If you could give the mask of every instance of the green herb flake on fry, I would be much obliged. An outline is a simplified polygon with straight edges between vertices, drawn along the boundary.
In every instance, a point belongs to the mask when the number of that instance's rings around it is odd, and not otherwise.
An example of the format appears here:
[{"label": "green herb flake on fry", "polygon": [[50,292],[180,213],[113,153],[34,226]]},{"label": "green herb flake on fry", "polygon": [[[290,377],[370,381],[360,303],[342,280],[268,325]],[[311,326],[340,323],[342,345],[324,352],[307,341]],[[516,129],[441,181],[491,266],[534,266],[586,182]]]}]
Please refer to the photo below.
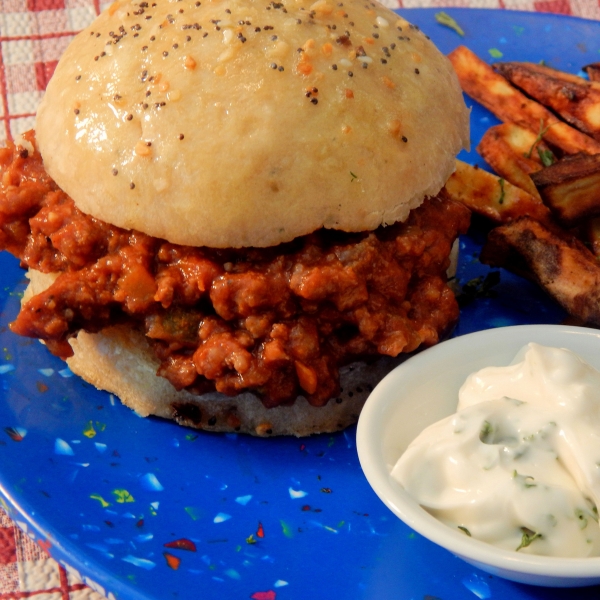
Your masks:
[{"label": "green herb flake on fry", "polygon": [[505,182],[504,178],[499,178],[498,180],[500,188],[500,196],[498,202],[501,206],[504,202],[505,196],[505,188],[504,184]]}]

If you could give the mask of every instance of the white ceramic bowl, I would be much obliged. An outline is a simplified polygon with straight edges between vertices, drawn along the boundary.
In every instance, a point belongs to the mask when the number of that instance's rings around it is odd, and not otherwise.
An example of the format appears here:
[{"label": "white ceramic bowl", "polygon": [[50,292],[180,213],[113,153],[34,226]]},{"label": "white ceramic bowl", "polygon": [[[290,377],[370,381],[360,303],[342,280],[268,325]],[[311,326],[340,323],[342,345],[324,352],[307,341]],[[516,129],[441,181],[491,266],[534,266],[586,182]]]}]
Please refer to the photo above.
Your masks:
[{"label": "white ceramic bowl", "polygon": [[459,389],[468,374],[486,366],[504,366],[510,363],[519,349],[530,342],[571,349],[596,368],[600,370],[600,330],[568,326],[530,325],[487,330],[451,339],[411,357],[388,375],[374,390],[363,408],[357,428],[357,446],[360,462],[368,481],[382,501],[406,524],[425,537],[486,572],[518,582],[544,586],[565,587],[600,584],[600,558],[563,558],[536,556],[503,550],[469,537],[441,523],[420,507],[390,475],[391,469],[411,441],[428,425],[455,412]]}]

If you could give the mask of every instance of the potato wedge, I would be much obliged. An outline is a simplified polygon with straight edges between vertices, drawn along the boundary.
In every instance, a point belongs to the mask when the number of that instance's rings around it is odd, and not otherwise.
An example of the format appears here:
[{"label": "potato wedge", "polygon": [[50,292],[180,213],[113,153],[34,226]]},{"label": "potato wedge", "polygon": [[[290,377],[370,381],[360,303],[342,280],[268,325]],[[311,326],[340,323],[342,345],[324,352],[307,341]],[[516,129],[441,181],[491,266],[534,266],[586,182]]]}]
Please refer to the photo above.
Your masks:
[{"label": "potato wedge", "polygon": [[456,170],[446,183],[445,188],[452,199],[463,204],[473,211],[486,217],[498,223],[505,223],[522,216],[527,215],[544,222],[550,219],[549,209],[537,198],[502,178],[458,160]]},{"label": "potato wedge", "polygon": [[580,77],[572,76],[567,80],[561,72],[545,67],[541,69],[536,65],[530,63],[509,62],[495,64],[494,69],[514,85],[539,102],[557,113],[569,124],[600,141],[600,86],[591,83]]},{"label": "potato wedge", "polygon": [[568,154],[583,152],[590,154],[600,153],[600,143],[592,138],[561,121],[548,110],[513,87],[506,79],[464,46],[459,46],[448,55],[457,73],[461,85],[464,91],[491,111],[502,121],[515,123],[535,133],[543,133],[544,140]]},{"label": "potato wedge", "polygon": [[[600,83],[594,82],[585,79],[577,75],[569,73],[538,63],[519,63],[522,64],[527,64],[529,68],[537,73],[558,79],[565,82],[569,82],[577,84],[584,82],[600,90]],[[503,63],[495,63],[495,65]]]},{"label": "potato wedge", "polygon": [[[504,267],[510,270],[516,265],[516,271],[521,271],[524,263],[532,277],[560,304],[572,315],[581,319],[585,323],[600,327],[600,267],[595,257],[580,241],[564,232],[553,230],[529,217],[525,217],[491,230],[481,256],[481,261],[496,267]],[[513,258],[515,253],[519,256],[520,261]]]},{"label": "potato wedge", "polygon": [[[512,184],[524,190],[541,201],[540,195],[529,174],[543,169],[542,164],[528,157],[529,151],[524,152],[515,152],[508,141],[503,128],[510,127],[518,127],[511,124],[502,124],[491,128],[486,131],[477,147],[478,152],[493,170],[497,174]],[[530,151],[535,146],[536,137],[532,132],[527,132],[534,138],[531,142]]]},{"label": "potato wedge", "polygon": [[566,157],[552,165],[531,175],[531,179],[537,188],[544,202],[565,226],[570,227],[587,218],[600,215],[600,155],[581,155]]},{"label": "potato wedge", "polygon": [[502,138],[514,153],[524,157],[536,163],[540,169],[545,166],[540,155],[547,155],[550,151],[548,147],[540,137],[528,129],[519,126],[513,123],[507,122],[490,128],[497,136]]}]

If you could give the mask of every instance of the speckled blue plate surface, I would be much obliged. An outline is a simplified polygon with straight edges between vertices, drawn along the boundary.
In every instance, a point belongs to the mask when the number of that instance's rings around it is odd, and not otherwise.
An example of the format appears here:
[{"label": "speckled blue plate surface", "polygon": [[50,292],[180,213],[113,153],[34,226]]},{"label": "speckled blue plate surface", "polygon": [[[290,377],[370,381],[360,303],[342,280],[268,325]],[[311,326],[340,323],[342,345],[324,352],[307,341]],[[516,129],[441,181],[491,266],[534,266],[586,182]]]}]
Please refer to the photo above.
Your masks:
[{"label": "speckled blue plate surface", "polygon": [[[205,434],[154,419],[141,419],[110,396],[78,380],[39,343],[13,336],[6,327],[16,314],[25,280],[14,259],[2,253],[0,387],[0,489],[11,515],[59,560],[75,568],[99,590],[123,599],[197,599],[250,598],[257,600],[328,598],[356,600],[497,598],[502,599],[568,599],[573,591],[533,588],[485,575],[414,533],[389,512],[372,491],[360,470],[355,447],[355,430],[305,439],[256,439],[235,435]],[[485,59],[545,61],[549,64],[575,73],[586,64],[600,59],[600,23],[550,15],[480,10],[447,10],[465,30],[465,38],[436,23],[433,9],[402,10],[404,16],[421,27],[445,53],[463,42]],[[530,284],[501,271],[500,282],[487,292],[475,284],[480,293],[464,306],[456,334],[511,324],[561,322],[565,314]],[[483,233],[476,228],[463,242],[458,277],[461,285],[490,274],[476,259]],[[472,112],[474,142],[495,119],[477,105]],[[600,587],[577,590],[578,598],[598,598]],[[475,152],[462,157],[479,163]]]}]

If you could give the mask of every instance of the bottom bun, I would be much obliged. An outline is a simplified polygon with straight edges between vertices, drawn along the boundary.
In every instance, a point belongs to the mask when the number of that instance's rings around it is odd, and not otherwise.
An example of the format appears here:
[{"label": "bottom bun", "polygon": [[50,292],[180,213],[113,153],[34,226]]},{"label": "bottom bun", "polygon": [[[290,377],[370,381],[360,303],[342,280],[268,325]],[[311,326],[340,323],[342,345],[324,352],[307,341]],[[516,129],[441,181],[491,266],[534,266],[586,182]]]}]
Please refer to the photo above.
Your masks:
[{"label": "bottom bun", "polygon": [[379,359],[372,364],[355,363],[342,369],[340,374],[342,393],[322,407],[314,407],[301,395],[292,405],[266,408],[257,396],[246,392],[232,398],[217,392],[195,395],[185,390],[177,391],[166,379],[156,375],[159,364],[151,352],[144,335],[126,326],[114,326],[96,334],[80,333],[71,343],[75,353],[67,362],[72,371],[97,387],[117,395],[124,404],[143,416],[153,415],[174,420],[181,425],[217,432],[240,432],[263,436],[285,435],[306,436],[313,434],[338,431],[356,422],[365,400],[372,389],[399,361],[391,359]]},{"label": "bottom bun", "polygon": [[[196,395],[184,390],[178,391],[164,378],[156,375],[159,364],[143,334],[125,324],[104,329],[101,333],[91,334],[82,331],[70,341],[75,355],[66,361],[72,371],[96,387],[118,396],[123,403],[142,417],[152,415],[173,420],[182,425],[214,432],[239,432],[261,436],[292,435],[299,437],[338,431],[355,423],[371,390],[392,368],[409,356],[405,354],[398,358],[382,357],[371,363],[357,362],[340,369],[341,394],[321,407],[314,407],[301,395],[291,405],[266,408],[257,396],[246,392],[232,398],[218,392]],[[29,270],[30,283],[24,295],[24,301],[48,287],[57,276]]]}]

